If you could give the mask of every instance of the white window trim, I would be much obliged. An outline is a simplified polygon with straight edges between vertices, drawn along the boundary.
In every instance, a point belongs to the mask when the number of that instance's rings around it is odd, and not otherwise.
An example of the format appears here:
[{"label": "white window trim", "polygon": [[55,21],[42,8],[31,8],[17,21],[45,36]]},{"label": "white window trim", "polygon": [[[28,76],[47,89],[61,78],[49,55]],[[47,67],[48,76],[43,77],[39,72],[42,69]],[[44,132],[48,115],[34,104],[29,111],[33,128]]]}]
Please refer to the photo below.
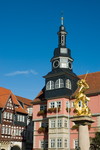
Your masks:
[{"label": "white window trim", "polygon": [[54,119],[50,120],[50,128],[56,128],[56,121],[57,120]]},{"label": "white window trim", "polygon": [[56,120],[57,124],[57,128],[62,128],[63,123],[62,120],[63,119],[60,119]]},{"label": "white window trim", "polygon": [[56,80],[55,85],[55,89],[63,88],[64,87],[64,83],[63,79],[60,78]]},{"label": "white window trim", "polygon": [[64,147],[67,148],[68,148],[68,139],[65,139],[64,142]]},{"label": "white window trim", "polygon": [[78,147],[79,146],[75,144],[78,142],[78,139],[74,139],[73,144],[73,148],[74,148]]},{"label": "white window trim", "polygon": [[[62,138],[57,138],[57,143],[56,141],[57,147],[58,148],[62,148],[63,141]],[[59,146],[58,147],[58,145],[59,145]],[[60,147],[60,145],[61,145],[61,146]]]},{"label": "white window trim", "polygon": [[72,89],[72,85],[70,79],[67,79],[66,82],[66,88],[68,89]]},{"label": "white window trim", "polygon": [[[62,101],[52,101],[52,102],[49,103],[49,108],[56,108],[59,104],[59,102],[60,102],[60,109],[62,105]],[[51,107],[51,103],[54,103],[54,107]]]},{"label": "white window trim", "polygon": [[54,81],[51,80],[47,82],[46,86],[46,90],[50,90],[54,89]]},{"label": "white window trim", "polygon": [[[56,139],[52,138],[51,140],[50,138],[50,148],[55,148],[56,146]],[[54,145],[54,146],[53,147],[53,145]]]}]

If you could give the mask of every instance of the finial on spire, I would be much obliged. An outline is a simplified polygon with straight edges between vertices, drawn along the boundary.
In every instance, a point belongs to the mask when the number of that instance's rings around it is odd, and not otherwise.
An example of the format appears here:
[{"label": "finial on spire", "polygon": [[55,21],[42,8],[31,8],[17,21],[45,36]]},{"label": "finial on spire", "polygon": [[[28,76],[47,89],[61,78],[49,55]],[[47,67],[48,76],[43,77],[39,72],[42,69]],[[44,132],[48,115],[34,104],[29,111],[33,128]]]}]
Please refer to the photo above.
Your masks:
[{"label": "finial on spire", "polygon": [[61,12],[61,25],[64,25],[64,21],[63,12]]},{"label": "finial on spire", "polygon": [[64,19],[65,18],[61,17],[61,25],[65,24],[64,23]]}]

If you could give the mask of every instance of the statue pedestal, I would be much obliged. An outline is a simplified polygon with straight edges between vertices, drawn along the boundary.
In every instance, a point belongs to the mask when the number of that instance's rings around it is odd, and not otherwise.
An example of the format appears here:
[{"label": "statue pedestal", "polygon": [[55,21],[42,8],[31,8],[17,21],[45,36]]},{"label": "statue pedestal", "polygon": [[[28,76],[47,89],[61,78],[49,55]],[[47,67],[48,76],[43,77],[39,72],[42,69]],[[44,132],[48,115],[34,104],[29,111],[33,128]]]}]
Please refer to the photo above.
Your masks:
[{"label": "statue pedestal", "polygon": [[79,146],[80,150],[89,150],[90,146],[90,141],[89,136],[88,125],[90,125],[94,122],[91,117],[87,116],[75,116],[73,120],[72,120],[75,124],[79,126],[79,132],[78,136]]}]

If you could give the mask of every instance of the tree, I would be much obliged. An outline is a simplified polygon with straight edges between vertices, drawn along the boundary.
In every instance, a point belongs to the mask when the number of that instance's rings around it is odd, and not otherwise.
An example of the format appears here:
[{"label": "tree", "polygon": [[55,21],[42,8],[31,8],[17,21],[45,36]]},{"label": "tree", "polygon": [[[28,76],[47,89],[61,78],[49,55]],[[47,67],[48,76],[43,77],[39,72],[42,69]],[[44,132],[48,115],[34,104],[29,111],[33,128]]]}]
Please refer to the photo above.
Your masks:
[{"label": "tree", "polygon": [[97,150],[100,150],[100,132],[96,132],[95,135],[94,139],[93,137],[92,139],[92,143],[91,144],[95,146]]}]

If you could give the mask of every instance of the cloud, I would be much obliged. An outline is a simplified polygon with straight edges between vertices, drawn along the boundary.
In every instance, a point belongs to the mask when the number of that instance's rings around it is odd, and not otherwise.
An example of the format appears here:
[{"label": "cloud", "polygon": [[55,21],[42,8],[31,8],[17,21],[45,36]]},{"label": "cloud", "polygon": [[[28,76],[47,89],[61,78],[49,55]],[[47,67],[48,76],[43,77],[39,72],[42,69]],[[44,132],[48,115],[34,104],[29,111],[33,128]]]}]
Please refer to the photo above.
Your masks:
[{"label": "cloud", "polygon": [[35,71],[31,69],[32,70],[19,71],[17,71],[5,74],[5,76],[11,76],[22,75],[26,75],[31,74],[35,75],[39,74]]}]

